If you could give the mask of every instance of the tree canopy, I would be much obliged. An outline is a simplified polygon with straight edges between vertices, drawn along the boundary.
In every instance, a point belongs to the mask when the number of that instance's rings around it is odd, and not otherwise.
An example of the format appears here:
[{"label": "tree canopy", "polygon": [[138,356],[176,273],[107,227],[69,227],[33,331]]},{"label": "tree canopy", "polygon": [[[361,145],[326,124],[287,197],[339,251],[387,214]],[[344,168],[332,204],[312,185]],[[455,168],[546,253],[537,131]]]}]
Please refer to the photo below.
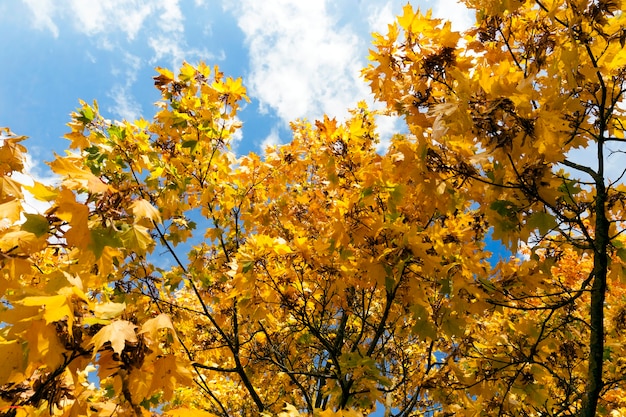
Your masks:
[{"label": "tree canopy", "polygon": [[[389,416],[435,415],[554,416],[626,415],[626,302],[623,168],[611,166],[611,157],[623,149],[626,81],[626,20],[620,0],[465,0],[477,13],[476,26],[462,33],[408,5],[385,34],[376,34],[364,77],[385,109],[374,111],[361,102],[342,123],[329,116],[315,122],[293,121],[291,141],[258,154],[235,155],[229,145],[239,126],[237,112],[247,97],[241,80],[225,77],[217,67],[184,63],[177,73],[158,67],[154,81],[162,96],[152,120],[110,121],[85,102],[71,115],[68,152],[49,163],[60,180],[55,186],[24,180],[24,138],[3,128],[0,152],[0,292],[2,296],[0,339],[0,413],[10,416],[146,415],[195,416],[279,415],[358,416],[377,411]],[[378,152],[377,115],[381,113],[402,116],[407,131],[394,135],[386,152]],[[488,250],[490,239],[500,240],[514,256],[494,262]],[[24,211],[28,194],[50,206],[43,214]],[[572,150],[586,148],[586,163],[571,158]]]}]

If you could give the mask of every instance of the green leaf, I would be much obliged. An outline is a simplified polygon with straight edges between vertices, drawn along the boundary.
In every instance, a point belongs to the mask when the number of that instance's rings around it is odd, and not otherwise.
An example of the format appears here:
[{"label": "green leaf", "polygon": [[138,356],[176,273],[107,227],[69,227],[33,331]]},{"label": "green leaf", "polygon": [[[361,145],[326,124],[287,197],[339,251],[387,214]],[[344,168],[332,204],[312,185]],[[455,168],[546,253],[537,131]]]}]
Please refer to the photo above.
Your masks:
[{"label": "green leaf", "polygon": [[477,277],[477,278],[481,285],[486,291],[490,293],[496,290],[496,288],[489,280],[479,277]]},{"label": "green leaf", "polygon": [[578,182],[573,180],[564,180],[563,183],[559,186],[558,191],[563,194],[563,199],[566,203],[570,204],[574,204],[574,199],[573,201],[572,196],[576,195],[583,190],[578,186]]},{"label": "green leaf", "polygon": [[448,278],[444,278],[440,280],[441,288],[441,293],[446,296],[448,296],[451,294],[452,290],[451,280]]},{"label": "green leaf", "polygon": [[108,132],[111,137],[116,137],[122,140],[124,140],[126,136],[126,130],[119,126],[115,125],[114,125],[110,127],[109,126]]},{"label": "green leaf", "polygon": [[385,277],[385,288],[388,293],[392,293],[396,283],[393,277],[388,273]]},{"label": "green leaf", "polygon": [[495,211],[500,215],[504,217],[509,217],[507,218],[514,217],[517,213],[517,206],[513,203],[507,200],[498,200],[491,203],[490,208]]},{"label": "green leaf", "polygon": [[96,228],[91,230],[91,238],[90,249],[93,251],[97,259],[101,256],[105,246],[114,247],[122,247],[123,245],[122,241],[116,231],[110,228]]},{"label": "green leaf", "polygon": [[182,148],[188,148],[192,151],[194,151],[198,142],[197,140],[189,140],[182,142]]},{"label": "green leaf", "polygon": [[557,226],[557,223],[554,217],[548,213],[542,212],[535,212],[528,218],[527,223],[528,226],[533,229],[537,229],[542,236],[546,234]]},{"label": "green leaf", "polygon": [[86,106],[79,111],[79,112],[81,116],[77,119],[84,123],[89,123],[94,119],[94,115],[93,111],[90,107]]},{"label": "green leaf", "polygon": [[622,262],[626,263],[626,248],[621,247],[617,249],[616,254],[619,257]]},{"label": "green leaf", "polygon": [[248,272],[253,268],[254,264],[254,262],[252,261],[247,261],[242,263],[242,271],[244,274]]},{"label": "green leaf", "polygon": [[432,340],[436,339],[437,335],[437,331],[434,325],[430,319],[430,315],[424,306],[420,304],[415,304],[411,309],[415,322],[412,329],[412,332],[417,335],[423,340]]},{"label": "green leaf", "polygon": [[465,330],[466,324],[465,320],[461,319],[457,317],[448,317],[443,320],[441,327],[443,331],[448,335],[453,336],[462,336]]},{"label": "green leaf", "polygon": [[37,237],[41,237],[49,232],[49,225],[48,220],[44,216],[37,214],[24,213],[26,220],[22,226],[22,230],[35,234]]}]

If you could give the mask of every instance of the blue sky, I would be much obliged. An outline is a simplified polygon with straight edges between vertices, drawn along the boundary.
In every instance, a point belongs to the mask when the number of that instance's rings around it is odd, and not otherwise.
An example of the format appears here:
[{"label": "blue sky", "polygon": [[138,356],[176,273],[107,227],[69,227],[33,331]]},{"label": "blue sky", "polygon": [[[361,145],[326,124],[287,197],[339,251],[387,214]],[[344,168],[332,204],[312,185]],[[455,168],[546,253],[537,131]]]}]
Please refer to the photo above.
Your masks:
[{"label": "blue sky", "polygon": [[[68,142],[62,138],[71,112],[78,106],[78,98],[90,102],[97,100],[105,117],[115,119],[151,118],[154,113],[153,103],[159,98],[153,84],[154,66],[176,69],[184,59],[192,64],[202,60],[211,65],[217,64],[226,75],[242,77],[252,100],[240,114],[243,124],[242,135],[236,149],[239,154],[261,150],[264,144],[289,141],[288,122],[297,118],[315,119],[326,113],[341,119],[360,99],[371,100],[368,88],[359,75],[360,68],[365,67],[372,31],[383,31],[407,2],[392,0],[341,0],[337,1],[271,0],[159,0],[14,0],[0,2],[0,126],[10,127],[15,133],[31,137],[26,143],[32,160],[30,171],[41,178],[49,175],[43,161],[53,160],[53,152],[62,153]],[[454,0],[423,0],[412,4],[424,10],[433,7],[435,15],[451,19],[458,30],[471,25],[474,15]],[[402,127],[395,119],[380,120],[380,132],[387,137]]]}]

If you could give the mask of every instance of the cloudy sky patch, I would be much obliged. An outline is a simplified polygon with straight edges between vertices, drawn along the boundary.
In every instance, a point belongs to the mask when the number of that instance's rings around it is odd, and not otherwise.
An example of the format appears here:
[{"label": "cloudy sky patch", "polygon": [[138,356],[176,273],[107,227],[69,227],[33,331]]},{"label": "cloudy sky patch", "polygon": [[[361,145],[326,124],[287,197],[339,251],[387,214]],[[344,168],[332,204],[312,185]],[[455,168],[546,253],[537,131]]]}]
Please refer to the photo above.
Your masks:
[{"label": "cloudy sky patch", "polygon": [[[297,119],[318,119],[325,113],[342,121],[361,99],[375,106],[368,87],[361,79],[360,70],[366,66],[372,31],[386,32],[387,26],[402,9],[406,1],[384,0],[299,1],[295,0],[238,1],[174,0],[103,0],[86,2],[81,0],[17,0],[0,5],[0,26],[7,34],[1,37],[0,59],[11,64],[0,67],[0,75],[12,82],[0,87],[0,125],[8,125],[20,133],[30,136],[32,145],[53,144],[40,149],[63,150],[67,143],[62,139],[70,113],[77,107],[79,98],[89,102],[97,99],[106,117],[116,119],[150,118],[158,95],[153,86],[154,66],[176,69],[183,62],[217,64],[225,74],[243,78],[252,101],[241,114],[243,125],[237,145],[238,152],[259,151],[266,145],[289,140],[288,122]],[[444,12],[464,26],[467,16],[453,0],[439,2],[422,0],[413,4],[423,10],[435,6],[435,14]],[[379,125],[384,148],[387,139],[402,126],[395,118],[380,118]],[[53,156],[41,154],[34,157],[50,160]],[[33,124],[33,114],[37,114],[37,121]]]}]

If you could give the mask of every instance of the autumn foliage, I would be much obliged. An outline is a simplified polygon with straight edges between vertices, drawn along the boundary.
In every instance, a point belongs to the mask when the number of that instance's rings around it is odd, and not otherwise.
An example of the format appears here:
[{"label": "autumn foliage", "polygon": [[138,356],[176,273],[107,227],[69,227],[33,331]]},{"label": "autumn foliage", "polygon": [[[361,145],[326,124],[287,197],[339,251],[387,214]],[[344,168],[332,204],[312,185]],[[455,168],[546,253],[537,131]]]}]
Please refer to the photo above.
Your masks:
[{"label": "autumn foliage", "polygon": [[[49,164],[60,180],[53,187],[25,177],[22,138],[4,128],[0,150],[0,287],[3,305],[0,314],[0,413],[9,416],[96,416],[127,415],[214,416],[269,415],[360,416],[376,410],[390,416],[436,415],[561,416],[626,415],[626,304],[623,167],[611,178],[611,154],[625,142],[626,20],[620,0],[465,1],[477,11],[477,25],[464,33],[453,32],[449,24],[407,6],[386,34],[375,34],[369,64],[362,74],[385,109],[374,112],[361,102],[347,120],[294,121],[291,141],[258,154],[234,155],[229,144],[240,125],[236,114],[247,95],[240,79],[231,79],[210,66],[184,64],[177,74],[160,67],[154,81],[162,96],[152,120],[108,121],[96,106],[82,102],[69,123],[69,150]],[[377,114],[402,116],[408,133],[394,135],[386,152],[378,152]],[[501,241],[513,256],[495,262],[488,251],[490,239]],[[26,209],[31,196],[50,207],[39,214]],[[571,159],[571,150],[586,148],[588,165]]]}]

